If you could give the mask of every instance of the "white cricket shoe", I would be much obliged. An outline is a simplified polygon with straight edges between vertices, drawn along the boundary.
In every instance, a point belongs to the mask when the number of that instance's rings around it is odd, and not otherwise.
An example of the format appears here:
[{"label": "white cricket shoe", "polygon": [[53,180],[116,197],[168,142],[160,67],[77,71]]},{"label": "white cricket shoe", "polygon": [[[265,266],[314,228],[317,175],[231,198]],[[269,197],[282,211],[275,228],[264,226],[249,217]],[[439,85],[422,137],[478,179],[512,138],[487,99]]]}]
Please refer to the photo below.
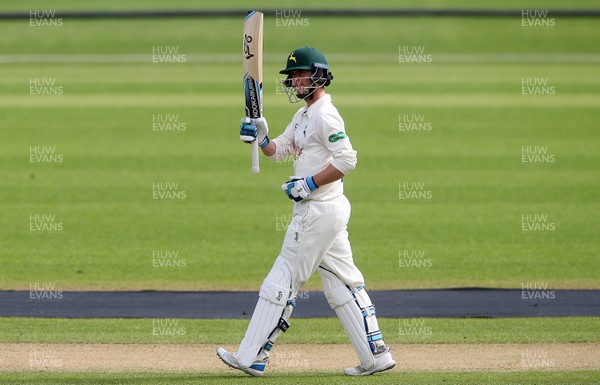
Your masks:
[{"label": "white cricket shoe", "polygon": [[389,348],[386,347],[384,351],[374,354],[375,363],[373,367],[369,369],[366,369],[359,365],[353,368],[346,368],[344,371],[346,375],[355,376],[362,376],[369,375],[387,370],[392,369],[396,364],[390,352]]},{"label": "white cricket shoe", "polygon": [[256,361],[249,367],[242,367],[239,363],[237,359],[237,353],[228,353],[224,348],[218,347],[216,351],[218,357],[226,364],[231,368],[240,370],[252,376],[262,376],[265,368],[268,361],[268,357],[261,361]]}]

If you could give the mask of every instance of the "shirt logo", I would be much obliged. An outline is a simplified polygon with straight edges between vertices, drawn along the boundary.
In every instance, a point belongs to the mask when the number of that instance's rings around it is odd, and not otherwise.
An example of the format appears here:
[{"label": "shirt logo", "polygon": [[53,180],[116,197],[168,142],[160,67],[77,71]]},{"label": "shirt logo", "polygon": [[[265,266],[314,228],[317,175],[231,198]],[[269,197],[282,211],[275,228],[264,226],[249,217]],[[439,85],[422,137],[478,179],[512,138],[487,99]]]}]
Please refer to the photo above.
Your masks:
[{"label": "shirt logo", "polygon": [[297,61],[295,57],[294,56],[293,57],[294,53],[295,52],[291,53],[288,60],[293,61],[295,62],[293,63],[297,63]]},{"label": "shirt logo", "polygon": [[330,141],[328,142],[334,143],[341,139],[343,139],[347,137],[345,133],[340,131],[338,133],[330,135],[328,139]]}]

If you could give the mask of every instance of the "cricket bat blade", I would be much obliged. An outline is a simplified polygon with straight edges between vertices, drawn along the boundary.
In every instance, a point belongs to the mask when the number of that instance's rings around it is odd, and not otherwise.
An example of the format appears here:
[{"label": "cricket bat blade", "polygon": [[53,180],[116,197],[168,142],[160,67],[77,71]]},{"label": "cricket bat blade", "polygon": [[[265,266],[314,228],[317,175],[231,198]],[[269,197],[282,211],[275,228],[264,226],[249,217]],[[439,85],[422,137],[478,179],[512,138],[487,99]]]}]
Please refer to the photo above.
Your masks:
[{"label": "cricket bat blade", "polygon": [[[245,16],[244,27],[242,56],[244,71],[244,78],[245,112],[249,118],[254,119],[263,116],[263,107],[262,93],[263,73],[262,69],[263,63],[263,21],[264,17],[262,13],[257,11],[252,11]],[[252,144],[252,173],[260,173],[258,144],[255,140]]]}]

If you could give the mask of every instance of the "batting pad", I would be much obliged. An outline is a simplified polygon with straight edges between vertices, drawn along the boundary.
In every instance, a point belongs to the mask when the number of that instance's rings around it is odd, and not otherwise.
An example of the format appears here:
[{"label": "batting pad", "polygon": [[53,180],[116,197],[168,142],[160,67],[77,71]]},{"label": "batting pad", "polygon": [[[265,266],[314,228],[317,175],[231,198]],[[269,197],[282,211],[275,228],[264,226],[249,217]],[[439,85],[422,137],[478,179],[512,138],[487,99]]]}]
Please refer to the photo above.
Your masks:
[{"label": "batting pad", "polygon": [[[240,345],[238,353],[238,361],[243,366],[248,367],[252,364],[263,347],[268,343],[269,351],[281,330],[278,326],[282,322],[282,327],[287,328],[287,318],[291,313],[292,305],[287,303],[291,295],[291,275],[285,262],[280,256],[275,262],[271,270],[263,282],[259,294],[259,298],[244,338]],[[287,306],[287,310],[284,314],[284,312]],[[285,322],[280,321],[282,318]]]},{"label": "batting pad", "polygon": [[318,269],[323,283],[325,295],[330,305],[340,320],[355,350],[363,368],[370,369],[375,363],[373,353],[367,337],[366,322],[362,309],[352,292],[336,275],[329,271],[322,268]]},{"label": "batting pad", "polygon": [[240,345],[238,353],[238,360],[240,364],[245,367],[251,366],[255,360],[260,350],[267,341],[269,335],[277,325],[282,314],[284,306],[271,302],[261,297],[259,298],[245,336]]},{"label": "batting pad", "polygon": [[373,352],[377,350],[378,344],[382,344],[382,334],[379,328],[376,316],[375,306],[372,303],[370,298],[364,289],[364,285],[353,291],[354,297],[357,303],[361,309],[366,327],[367,335],[367,339]]}]

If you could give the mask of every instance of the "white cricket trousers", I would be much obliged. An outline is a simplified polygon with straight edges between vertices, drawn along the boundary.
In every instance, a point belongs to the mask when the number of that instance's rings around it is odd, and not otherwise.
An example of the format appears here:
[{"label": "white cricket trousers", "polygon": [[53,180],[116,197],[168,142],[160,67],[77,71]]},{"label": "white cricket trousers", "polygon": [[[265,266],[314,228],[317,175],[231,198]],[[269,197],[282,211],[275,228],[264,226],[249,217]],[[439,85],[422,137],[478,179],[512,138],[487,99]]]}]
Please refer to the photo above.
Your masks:
[{"label": "white cricket trousers", "polygon": [[333,273],[352,289],[364,285],[364,277],[354,263],[350,243],[348,238],[347,225],[350,217],[351,207],[347,198],[343,195],[331,200],[325,201],[302,201],[295,204],[292,219],[286,232],[281,252],[278,258],[284,260],[275,262],[274,267],[280,266],[279,262],[284,262],[290,270],[291,278],[292,298],[296,296],[311,276],[320,265]]},{"label": "white cricket trousers", "polygon": [[[256,359],[267,357],[280,331],[285,331],[289,325],[287,321],[293,308],[287,300],[294,298],[319,266],[328,270],[326,283],[323,271],[319,269],[325,288],[330,293],[343,284],[354,290],[364,285],[363,275],[354,264],[347,229],[351,209],[347,198],[342,195],[329,201],[302,201],[295,204],[292,219],[286,232],[281,252],[262,285],[258,301],[247,330],[238,352],[239,363],[244,367],[250,367]],[[329,304],[352,314],[341,319],[351,338],[361,360],[367,362],[366,367],[370,367],[373,358],[364,328],[365,323],[360,307],[341,306],[352,299],[351,291],[347,291],[345,296],[328,298]],[[376,321],[371,328],[380,335]],[[365,297],[365,306],[370,306],[370,299]],[[331,273],[340,278],[332,281]]]}]

